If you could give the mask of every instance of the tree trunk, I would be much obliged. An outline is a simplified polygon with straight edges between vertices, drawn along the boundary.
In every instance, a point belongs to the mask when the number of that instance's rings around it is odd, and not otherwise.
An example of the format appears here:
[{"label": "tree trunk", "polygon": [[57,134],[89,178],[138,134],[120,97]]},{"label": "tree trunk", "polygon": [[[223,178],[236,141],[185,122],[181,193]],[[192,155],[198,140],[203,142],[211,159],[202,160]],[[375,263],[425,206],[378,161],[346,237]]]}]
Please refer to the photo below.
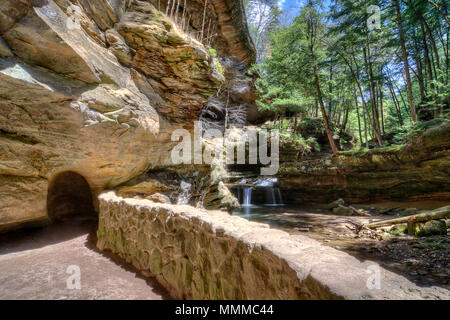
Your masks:
[{"label": "tree trunk", "polygon": [[421,100],[421,103],[425,101],[426,94],[425,89],[423,71],[423,67],[420,55],[419,45],[417,39],[417,35],[415,31],[414,32],[414,42],[416,54],[415,55],[415,59],[417,67],[417,76],[419,84],[419,88]]},{"label": "tree trunk", "polygon": [[390,73],[388,75],[390,79],[390,83],[393,85],[393,89],[397,89],[398,92],[402,101],[403,106],[405,110],[406,110],[408,114],[410,114],[410,110],[407,106],[406,102],[402,94],[400,89],[398,87],[393,81],[391,76]]},{"label": "tree trunk", "polygon": [[361,145],[362,147],[363,141],[362,139],[361,124],[359,111],[359,107],[358,100],[355,90],[354,93],[356,106],[356,110],[358,123],[358,128],[359,136]]},{"label": "tree trunk", "polygon": [[208,0],[205,0],[204,7],[203,17],[201,33],[200,40],[200,42],[203,42],[204,27],[205,25],[206,12]]},{"label": "tree trunk", "polygon": [[408,93],[409,107],[410,107],[411,117],[414,122],[417,122],[417,117],[415,108],[414,103],[412,89],[411,78],[409,70],[409,66],[407,53],[406,48],[403,31],[401,14],[400,9],[399,0],[394,0],[397,14],[397,20],[400,42],[402,52],[404,67]]},{"label": "tree trunk", "polygon": [[325,108],[323,101],[319,78],[318,75],[317,67],[315,64],[314,69],[314,74],[317,97],[317,99],[320,107],[325,128],[329,142],[333,155],[337,157],[338,155],[336,147],[329,126]]},{"label": "tree trunk", "polygon": [[368,141],[368,137],[367,122],[368,122],[366,118],[366,112],[364,108],[363,108],[362,112],[363,112],[364,130],[365,140],[365,144],[367,149],[369,148]]},{"label": "tree trunk", "polygon": [[[424,25],[429,39],[431,44],[432,49],[435,57],[437,69],[439,70],[439,74],[441,69],[440,65],[440,62],[438,50],[433,36],[430,28],[428,24],[421,14],[420,17],[420,18]],[[441,82],[443,82],[443,78],[439,77]]]},{"label": "tree trunk", "polygon": [[426,39],[425,28],[423,23],[421,19],[420,22],[422,34],[422,41],[423,45],[425,62],[428,70],[429,81],[430,85],[430,89],[432,96],[433,100],[436,101],[436,95],[435,88],[433,80],[433,72],[429,55],[428,45]]},{"label": "tree trunk", "polygon": [[349,108],[348,106],[345,108],[344,119],[342,126],[343,131],[345,131],[347,126],[349,113]]},{"label": "tree trunk", "polygon": [[329,85],[329,95],[330,95],[328,107],[329,110],[328,113],[330,115],[332,114],[332,110],[333,96],[332,98],[333,87],[332,83],[333,77],[333,66],[330,62],[330,68]]},{"label": "tree trunk", "polygon": [[387,226],[398,224],[406,223],[411,222],[409,223],[425,222],[430,220],[434,220],[447,219],[450,215],[450,206],[444,206],[446,207],[439,208],[425,213],[399,218],[371,223],[364,225],[370,229],[374,229]]},{"label": "tree trunk", "polygon": [[364,53],[364,58],[369,79],[370,94],[372,114],[373,126],[374,133],[377,140],[379,146],[382,146],[382,140],[379,120],[378,116],[376,100],[375,88],[373,77],[372,68],[370,60],[370,45],[368,42],[368,35],[366,38],[366,47],[363,49]]},{"label": "tree trunk", "polygon": [[168,16],[170,5],[170,0],[168,0],[168,2],[166,8],[166,13],[165,11],[166,16]]},{"label": "tree trunk", "polygon": [[382,86],[379,86],[379,91],[380,107],[381,121],[382,129],[382,133],[385,134],[385,130],[384,115],[383,97],[383,95]]},{"label": "tree trunk", "polygon": [[397,98],[393,89],[392,85],[388,85],[388,87],[390,91],[396,111],[400,126],[403,126],[403,118],[402,120],[401,110],[399,104],[398,98]]}]

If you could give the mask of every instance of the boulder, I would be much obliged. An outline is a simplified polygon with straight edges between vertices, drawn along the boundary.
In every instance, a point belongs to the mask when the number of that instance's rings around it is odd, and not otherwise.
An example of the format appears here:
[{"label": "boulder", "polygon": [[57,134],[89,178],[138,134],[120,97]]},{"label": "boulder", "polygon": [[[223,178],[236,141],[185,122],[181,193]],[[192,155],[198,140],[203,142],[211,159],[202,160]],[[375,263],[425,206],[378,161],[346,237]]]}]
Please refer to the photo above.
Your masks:
[{"label": "boulder", "polygon": [[127,185],[119,186],[116,190],[117,194],[122,197],[127,197],[140,196],[146,198],[150,196],[155,193],[165,192],[171,189],[171,188],[160,181],[154,179],[150,179],[131,185],[128,182]]},{"label": "boulder", "polygon": [[400,224],[392,226],[389,230],[389,234],[390,233],[393,235],[399,235],[407,233],[408,229],[407,224],[405,223],[401,224]]},{"label": "boulder", "polygon": [[328,209],[332,210],[339,207],[341,205],[345,205],[345,201],[344,200],[340,198],[341,199],[338,199],[328,204]]},{"label": "boulder", "polygon": [[414,223],[412,229],[415,236],[422,236],[439,235],[443,235],[447,234],[447,226],[444,220],[432,220],[425,223]]},{"label": "boulder", "polygon": [[230,212],[235,209],[241,206],[236,198],[229,190],[222,181],[219,182],[209,187],[207,192],[203,200],[203,206],[207,209],[213,210],[218,209]]},{"label": "boulder", "polygon": [[161,203],[170,204],[172,203],[169,197],[163,194],[159,193],[156,193],[146,197],[144,198],[147,199],[157,203]]},{"label": "boulder", "polygon": [[353,214],[353,210],[352,209],[347,207],[340,206],[332,209],[332,212],[337,215],[347,216],[351,216]]},{"label": "boulder", "polygon": [[[156,104],[158,112],[173,121],[184,122],[188,119],[196,119],[207,99],[216,92],[224,78],[214,70],[216,65],[215,59],[201,43],[191,38],[179,30],[172,20],[159,11],[150,2],[133,1],[121,21],[114,26],[118,33],[107,32],[108,39],[113,43],[113,50],[122,62],[130,65],[136,70],[147,77],[158,94],[164,101],[163,105]],[[132,50],[133,54],[128,53],[125,44]]]}]

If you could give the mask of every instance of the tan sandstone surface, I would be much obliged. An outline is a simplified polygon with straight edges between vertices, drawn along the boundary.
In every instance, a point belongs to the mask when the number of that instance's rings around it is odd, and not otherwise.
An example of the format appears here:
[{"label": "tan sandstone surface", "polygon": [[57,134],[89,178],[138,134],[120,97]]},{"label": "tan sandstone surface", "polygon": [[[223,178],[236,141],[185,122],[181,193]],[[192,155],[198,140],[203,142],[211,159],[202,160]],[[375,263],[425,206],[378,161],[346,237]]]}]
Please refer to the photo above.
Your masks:
[{"label": "tan sandstone surface", "polygon": [[[155,8],[151,1],[99,0],[72,1],[66,0],[4,0],[0,9],[0,232],[30,223],[47,221],[47,191],[50,183],[60,172],[73,171],[84,177],[92,190],[94,200],[102,189],[116,186],[142,173],[148,168],[171,164],[169,152],[175,144],[170,139],[171,132],[177,128],[191,129],[204,104],[217,90],[225,78],[218,70],[218,63],[205,46],[178,28],[171,20]],[[254,54],[245,26],[245,14],[235,8],[241,8],[240,1],[225,3],[215,1],[208,13],[215,21],[218,35],[212,45],[217,47],[218,53],[249,64]],[[195,31],[198,26],[198,18],[193,18],[190,31]],[[187,5],[195,7],[198,2],[189,0]]]}]

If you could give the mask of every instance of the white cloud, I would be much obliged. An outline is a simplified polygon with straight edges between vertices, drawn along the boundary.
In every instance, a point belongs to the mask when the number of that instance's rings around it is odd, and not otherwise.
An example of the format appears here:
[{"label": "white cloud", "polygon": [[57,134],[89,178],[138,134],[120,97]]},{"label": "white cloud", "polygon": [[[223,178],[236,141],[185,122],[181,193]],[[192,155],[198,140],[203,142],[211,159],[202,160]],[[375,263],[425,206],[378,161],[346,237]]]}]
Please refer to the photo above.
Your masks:
[{"label": "white cloud", "polygon": [[283,6],[286,0],[278,0],[278,7],[281,9],[283,9]]}]

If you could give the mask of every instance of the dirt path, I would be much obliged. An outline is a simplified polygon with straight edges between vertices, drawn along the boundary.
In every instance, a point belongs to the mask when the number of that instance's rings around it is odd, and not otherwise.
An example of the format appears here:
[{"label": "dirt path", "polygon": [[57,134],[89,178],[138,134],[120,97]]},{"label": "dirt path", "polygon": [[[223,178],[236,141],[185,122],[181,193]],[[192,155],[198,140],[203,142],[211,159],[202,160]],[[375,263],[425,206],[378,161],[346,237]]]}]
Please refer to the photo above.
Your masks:
[{"label": "dirt path", "polygon": [[[0,235],[0,299],[153,299],[168,298],[166,292],[153,281],[145,279],[129,266],[111,255],[98,252],[95,248],[95,222],[83,220],[78,220],[57,224],[41,229],[27,230],[8,234]],[[78,266],[80,270],[80,279],[81,289],[67,289],[67,280],[73,273],[67,273],[67,268],[72,265]]]}]

